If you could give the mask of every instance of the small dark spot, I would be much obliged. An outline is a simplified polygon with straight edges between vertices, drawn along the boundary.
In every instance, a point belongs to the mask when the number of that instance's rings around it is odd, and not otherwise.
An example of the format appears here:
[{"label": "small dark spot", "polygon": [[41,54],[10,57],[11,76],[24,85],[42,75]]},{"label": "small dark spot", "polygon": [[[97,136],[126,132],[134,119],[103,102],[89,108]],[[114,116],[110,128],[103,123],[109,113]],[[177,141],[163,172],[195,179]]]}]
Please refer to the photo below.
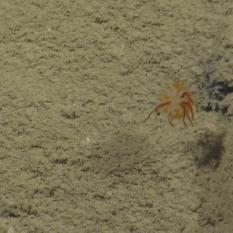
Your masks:
[{"label": "small dark spot", "polygon": [[69,161],[68,160],[67,158],[56,158],[58,159],[54,159],[53,162],[53,163],[60,164],[65,164]]},{"label": "small dark spot", "polygon": [[71,112],[62,112],[62,116],[67,119],[75,119],[80,117],[78,113],[73,111]]}]

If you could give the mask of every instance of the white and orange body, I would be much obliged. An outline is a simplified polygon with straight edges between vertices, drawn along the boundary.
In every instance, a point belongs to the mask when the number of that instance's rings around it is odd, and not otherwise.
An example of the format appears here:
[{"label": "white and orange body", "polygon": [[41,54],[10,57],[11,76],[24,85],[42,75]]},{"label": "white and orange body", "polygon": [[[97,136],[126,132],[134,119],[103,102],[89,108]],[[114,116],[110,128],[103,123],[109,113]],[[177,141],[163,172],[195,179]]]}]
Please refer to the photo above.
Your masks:
[{"label": "white and orange body", "polygon": [[146,120],[148,120],[153,113],[157,113],[166,112],[168,115],[168,119],[170,124],[174,126],[175,125],[171,122],[175,119],[182,119],[183,121],[184,126],[187,127],[186,121],[186,117],[188,119],[191,124],[193,124],[192,122],[194,118],[194,113],[193,109],[194,103],[192,97],[194,95],[194,91],[189,90],[189,89],[184,86],[183,82],[182,82],[178,80],[173,84],[168,86],[168,90],[162,93],[161,92],[160,99],[161,103],[156,106],[149,114]]}]

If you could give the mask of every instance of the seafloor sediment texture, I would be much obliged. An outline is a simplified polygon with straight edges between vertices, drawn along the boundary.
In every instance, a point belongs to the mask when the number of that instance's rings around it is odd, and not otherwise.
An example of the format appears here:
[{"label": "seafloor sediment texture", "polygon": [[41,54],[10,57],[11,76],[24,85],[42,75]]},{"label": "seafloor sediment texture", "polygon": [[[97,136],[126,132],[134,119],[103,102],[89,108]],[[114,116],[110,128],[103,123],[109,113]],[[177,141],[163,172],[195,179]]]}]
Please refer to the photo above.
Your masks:
[{"label": "seafloor sediment texture", "polygon": [[[0,143],[0,233],[182,233],[233,233],[233,148],[232,144],[233,90],[233,0],[107,0],[63,0],[1,0],[0,6]],[[199,111],[195,115],[194,127],[184,128],[181,122],[175,121],[176,128],[169,126],[166,115],[154,116],[144,124],[143,119],[158,101],[158,95],[163,85],[176,79],[184,80],[188,86],[195,85]]]}]

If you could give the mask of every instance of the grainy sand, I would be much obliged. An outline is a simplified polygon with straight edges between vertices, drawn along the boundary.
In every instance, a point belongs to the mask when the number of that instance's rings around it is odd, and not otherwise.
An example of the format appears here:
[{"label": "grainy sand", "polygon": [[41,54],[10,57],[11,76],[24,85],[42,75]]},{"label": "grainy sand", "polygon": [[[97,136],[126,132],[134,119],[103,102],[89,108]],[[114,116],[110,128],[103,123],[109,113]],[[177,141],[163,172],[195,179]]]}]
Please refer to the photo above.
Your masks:
[{"label": "grainy sand", "polygon": [[[232,0],[110,0],[106,1],[94,0],[1,0],[0,6],[0,82],[0,194],[0,233],[229,233],[233,232],[233,148],[232,144],[233,132],[233,4]],[[154,116],[144,124],[144,118],[158,101],[158,95],[166,83],[171,83],[177,79],[184,80],[187,86],[195,85],[197,91],[195,97],[199,109],[195,116],[194,126],[185,129],[180,121],[175,121],[176,128],[169,126],[166,115]]]}]

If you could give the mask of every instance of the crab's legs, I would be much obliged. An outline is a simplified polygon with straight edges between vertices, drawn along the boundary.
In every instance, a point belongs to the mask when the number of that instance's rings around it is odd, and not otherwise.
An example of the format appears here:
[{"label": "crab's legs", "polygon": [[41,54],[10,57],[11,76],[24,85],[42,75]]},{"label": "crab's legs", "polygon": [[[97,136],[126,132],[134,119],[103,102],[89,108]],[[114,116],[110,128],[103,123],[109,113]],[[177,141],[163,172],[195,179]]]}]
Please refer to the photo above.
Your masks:
[{"label": "crab's legs", "polygon": [[190,93],[186,91],[182,93],[184,94],[181,95],[181,98],[185,97],[186,95],[188,99],[192,104],[193,102],[193,101],[191,97],[191,95],[194,93]]},{"label": "crab's legs", "polygon": [[168,116],[168,120],[171,126],[175,127],[176,126],[172,123],[171,118],[171,113],[169,113]]},{"label": "crab's legs", "polygon": [[[181,106],[183,110],[183,122],[185,127],[187,127],[187,125],[185,121],[186,115],[188,119],[191,124],[193,125],[192,120],[194,119],[194,115],[192,106],[190,102],[183,102],[182,101]],[[191,112],[191,119],[189,113],[189,112]]]},{"label": "crab's legs", "polygon": [[155,107],[149,114],[148,116],[144,121],[144,122],[148,120],[151,116],[152,114],[156,112],[157,114],[159,112],[159,108],[160,110],[161,108],[166,106],[170,104],[170,101],[166,101],[168,102],[164,102]]},{"label": "crab's legs", "polygon": [[190,93],[186,91],[182,93],[184,94],[181,95],[181,98],[185,97],[185,96],[189,99],[187,100],[191,103],[190,106],[191,104],[195,106],[196,110],[196,112],[198,112],[198,108],[196,104],[194,103],[192,97],[191,99],[191,95],[192,95],[196,92],[190,92]]},{"label": "crab's legs", "polygon": [[184,103],[182,103],[180,104],[183,110],[183,123],[186,129],[187,125],[185,121],[186,113],[186,108]]}]

